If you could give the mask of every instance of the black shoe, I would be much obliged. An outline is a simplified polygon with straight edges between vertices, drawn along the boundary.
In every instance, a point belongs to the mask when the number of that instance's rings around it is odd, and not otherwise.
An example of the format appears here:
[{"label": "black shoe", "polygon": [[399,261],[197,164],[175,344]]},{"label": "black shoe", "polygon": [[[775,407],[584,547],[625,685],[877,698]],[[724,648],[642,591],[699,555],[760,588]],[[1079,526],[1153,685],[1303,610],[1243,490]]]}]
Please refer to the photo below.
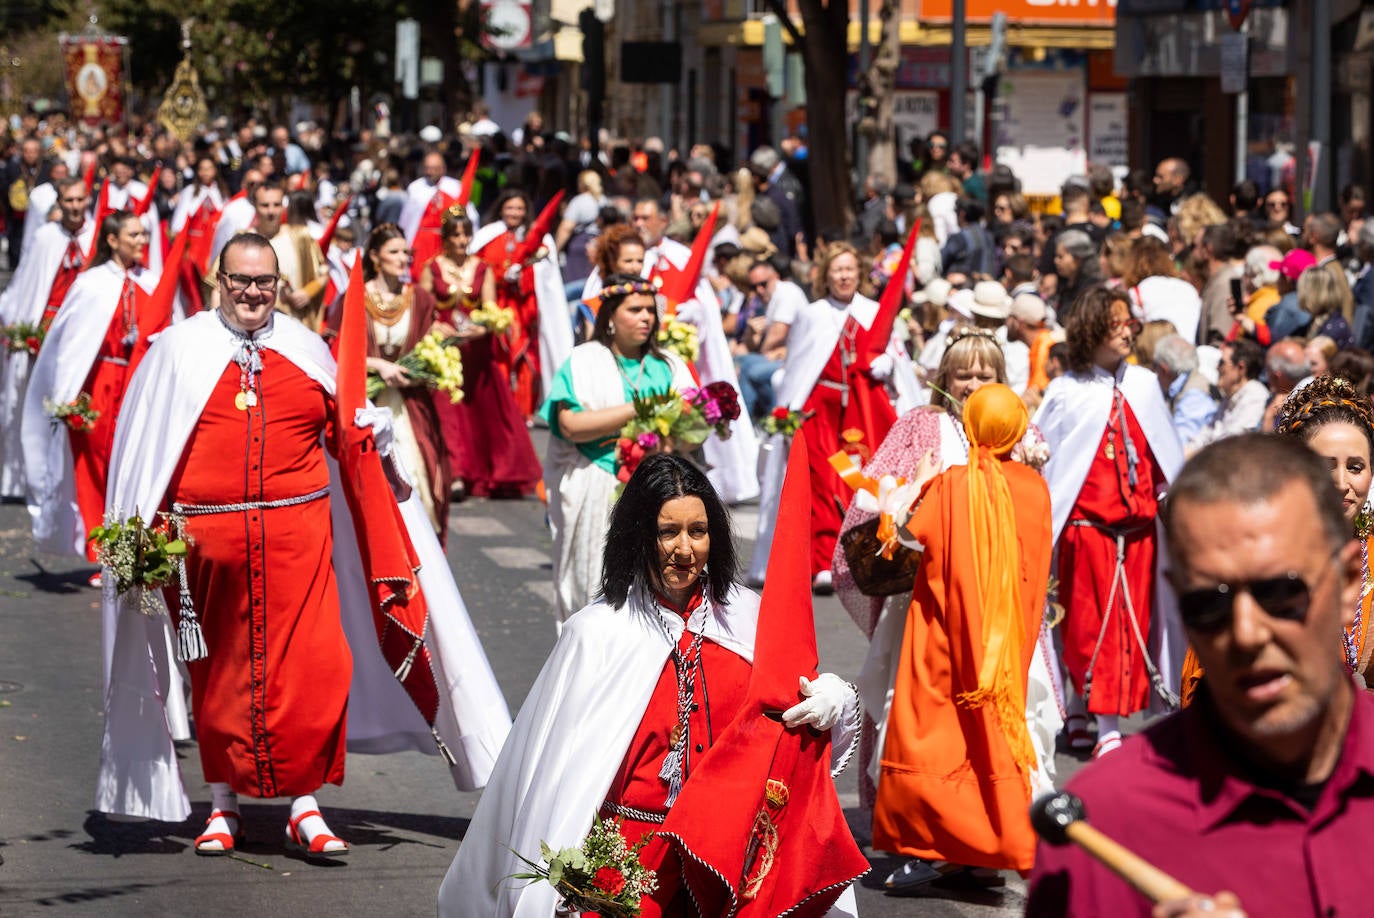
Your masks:
[{"label": "black shoe", "polygon": [[956,865],[948,865],[941,862],[938,866],[934,863],[918,859],[912,859],[888,876],[884,884],[886,890],[889,894],[898,896],[910,894],[922,889],[945,874],[939,867],[952,867],[958,869]]}]

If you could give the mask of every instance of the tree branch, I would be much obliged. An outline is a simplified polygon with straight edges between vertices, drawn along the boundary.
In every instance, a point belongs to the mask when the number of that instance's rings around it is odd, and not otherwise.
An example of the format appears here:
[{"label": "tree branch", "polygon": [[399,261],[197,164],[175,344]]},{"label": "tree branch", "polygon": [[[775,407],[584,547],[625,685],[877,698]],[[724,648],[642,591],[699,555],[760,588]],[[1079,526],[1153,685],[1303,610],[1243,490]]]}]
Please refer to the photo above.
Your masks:
[{"label": "tree branch", "polygon": [[793,44],[800,50],[802,43],[802,35],[791,20],[786,8],[784,0],[767,0],[767,5],[778,18],[782,27],[788,34]]}]

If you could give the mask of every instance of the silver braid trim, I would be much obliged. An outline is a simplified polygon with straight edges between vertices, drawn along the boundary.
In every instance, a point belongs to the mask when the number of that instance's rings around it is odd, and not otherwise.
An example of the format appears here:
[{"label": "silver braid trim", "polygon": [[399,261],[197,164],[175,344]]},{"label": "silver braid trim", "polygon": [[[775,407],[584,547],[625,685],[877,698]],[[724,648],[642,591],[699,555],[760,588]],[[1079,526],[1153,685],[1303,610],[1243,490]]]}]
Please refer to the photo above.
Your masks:
[{"label": "silver braid trim", "polygon": [[658,813],[625,806],[606,800],[602,804],[601,809],[620,817],[653,824],[664,824],[668,813]]}]

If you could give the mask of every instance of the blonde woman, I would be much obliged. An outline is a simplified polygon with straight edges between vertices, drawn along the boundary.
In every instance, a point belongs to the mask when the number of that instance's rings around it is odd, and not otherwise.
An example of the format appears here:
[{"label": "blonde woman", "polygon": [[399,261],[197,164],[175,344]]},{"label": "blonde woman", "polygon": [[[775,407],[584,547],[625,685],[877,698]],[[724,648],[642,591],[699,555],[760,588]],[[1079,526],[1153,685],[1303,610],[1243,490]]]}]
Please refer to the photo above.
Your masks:
[{"label": "blonde woman", "polygon": [[607,200],[604,194],[601,176],[593,170],[584,170],[578,175],[577,184],[578,194],[571,199],[564,211],[554,237],[557,248],[565,254],[563,278],[568,284],[585,280],[591,273],[592,261],[587,248],[598,234],[598,217]]}]

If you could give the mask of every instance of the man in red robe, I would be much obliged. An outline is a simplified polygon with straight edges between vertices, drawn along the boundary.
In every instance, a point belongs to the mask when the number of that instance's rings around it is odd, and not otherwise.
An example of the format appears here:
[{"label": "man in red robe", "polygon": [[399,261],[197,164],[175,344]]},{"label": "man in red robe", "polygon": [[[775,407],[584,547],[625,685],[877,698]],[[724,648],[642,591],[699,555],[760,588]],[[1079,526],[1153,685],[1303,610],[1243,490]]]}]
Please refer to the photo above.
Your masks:
[{"label": "man in red robe", "polygon": [[423,163],[423,174],[406,188],[407,199],[398,222],[412,248],[412,279],[417,282],[425,265],[442,250],[441,230],[445,212],[458,201],[461,186],[459,182],[446,174],[447,167],[442,154],[435,152],[426,154]]},{"label": "man in red robe", "polygon": [[[46,223],[35,232],[26,249],[26,257],[0,297],[0,326],[38,326],[46,332],[72,284],[82,269],[94,227],[87,214],[90,198],[88,190],[81,178],[58,180],[56,191],[61,212],[60,221]],[[21,433],[23,407],[34,357],[26,350],[0,354],[0,497],[23,498],[26,492]]]},{"label": "man in red robe", "polygon": [[[210,388],[166,490],[163,506],[184,517],[191,542],[184,596],[169,595],[168,604],[181,620],[188,606],[198,611],[207,654],[188,664],[203,773],[212,790],[213,812],[195,847],[199,855],[224,855],[241,839],[237,795],[293,798],[286,845],[313,859],[347,854],[348,845],[332,834],[313,795],[323,783],[343,783],[346,711],[353,662],[342,626],[331,551],[332,539],[325,444],[332,444],[333,400],[319,380],[270,340],[284,335],[309,336],[303,328],[274,328],[273,315],[279,279],[274,251],[265,238],[249,232],[232,238],[220,256],[218,320],[237,345],[236,353]],[[192,394],[178,379],[175,392]]]}]

